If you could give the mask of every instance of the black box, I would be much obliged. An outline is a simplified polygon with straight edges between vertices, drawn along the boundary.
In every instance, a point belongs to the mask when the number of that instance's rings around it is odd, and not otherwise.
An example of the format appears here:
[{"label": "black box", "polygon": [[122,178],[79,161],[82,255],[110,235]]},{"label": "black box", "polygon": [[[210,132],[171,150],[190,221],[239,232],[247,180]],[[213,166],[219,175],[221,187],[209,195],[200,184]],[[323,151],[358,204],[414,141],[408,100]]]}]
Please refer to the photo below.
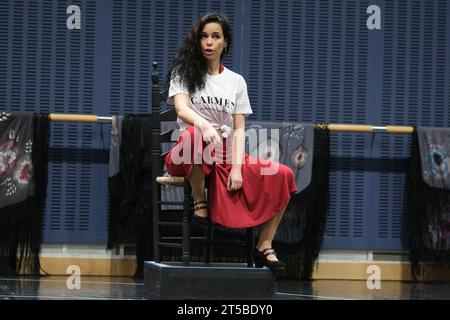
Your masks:
[{"label": "black box", "polygon": [[144,286],[148,298],[167,299],[273,299],[275,292],[275,278],[272,272],[267,268],[249,268],[246,264],[214,263],[209,264],[199,263],[192,263],[187,266],[180,263],[156,263],[152,261],[146,261],[144,264]]}]

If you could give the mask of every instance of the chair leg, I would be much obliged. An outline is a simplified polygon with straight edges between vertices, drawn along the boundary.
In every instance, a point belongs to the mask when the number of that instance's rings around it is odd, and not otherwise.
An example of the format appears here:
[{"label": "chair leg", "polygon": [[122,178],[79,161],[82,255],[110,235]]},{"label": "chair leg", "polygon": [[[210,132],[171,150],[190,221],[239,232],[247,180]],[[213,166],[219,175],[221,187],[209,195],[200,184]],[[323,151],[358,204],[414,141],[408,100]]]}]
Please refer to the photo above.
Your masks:
[{"label": "chair leg", "polygon": [[160,245],[159,247],[160,239],[160,224],[159,226],[160,218],[160,213],[161,207],[158,202],[160,199],[160,187],[157,183],[153,183],[152,190],[152,214],[153,214],[152,218],[153,228],[153,257],[155,262],[160,263]]},{"label": "chair leg", "polygon": [[184,184],[184,192],[182,226],[182,260],[185,265],[189,265],[191,257],[190,239],[191,235],[190,222],[190,213],[191,191],[190,181],[186,178]]},{"label": "chair leg", "polygon": [[247,237],[247,266],[249,267],[253,267],[254,265],[254,257],[253,253],[255,246],[255,232],[254,227],[252,227],[246,229]]}]

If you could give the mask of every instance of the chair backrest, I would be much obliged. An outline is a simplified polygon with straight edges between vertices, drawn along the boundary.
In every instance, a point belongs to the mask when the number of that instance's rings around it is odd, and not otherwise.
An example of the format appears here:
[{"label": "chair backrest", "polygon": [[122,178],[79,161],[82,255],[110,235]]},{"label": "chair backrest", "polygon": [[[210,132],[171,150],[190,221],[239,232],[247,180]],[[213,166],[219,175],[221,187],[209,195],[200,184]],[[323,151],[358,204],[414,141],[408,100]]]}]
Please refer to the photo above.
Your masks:
[{"label": "chair backrest", "polygon": [[151,125],[152,139],[151,143],[152,157],[152,177],[155,182],[155,178],[162,175],[162,160],[168,152],[162,153],[163,149],[162,144],[175,142],[172,140],[173,132],[177,129],[173,128],[165,131],[161,133],[161,124],[164,122],[176,122],[177,116],[175,108],[168,108],[167,110],[161,111],[160,105],[162,100],[165,96],[165,92],[161,92],[159,86],[159,74],[157,71],[157,63],[153,61],[152,84],[152,102]]},{"label": "chair backrest", "polygon": [[151,183],[152,189],[153,242],[154,258],[156,262],[160,261],[159,247],[160,241],[160,233],[159,229],[160,219],[159,215],[161,208],[161,194],[160,185],[156,182],[156,178],[162,176],[163,168],[163,159],[164,155],[162,154],[163,144],[171,142],[172,133],[174,129],[169,130],[161,133],[161,124],[164,122],[174,122],[177,118],[175,108],[170,108],[162,112],[160,106],[162,100],[165,96],[164,92],[161,92],[159,85],[159,75],[157,71],[157,63],[153,61],[152,82],[152,96],[151,119],[151,143],[152,179]]}]

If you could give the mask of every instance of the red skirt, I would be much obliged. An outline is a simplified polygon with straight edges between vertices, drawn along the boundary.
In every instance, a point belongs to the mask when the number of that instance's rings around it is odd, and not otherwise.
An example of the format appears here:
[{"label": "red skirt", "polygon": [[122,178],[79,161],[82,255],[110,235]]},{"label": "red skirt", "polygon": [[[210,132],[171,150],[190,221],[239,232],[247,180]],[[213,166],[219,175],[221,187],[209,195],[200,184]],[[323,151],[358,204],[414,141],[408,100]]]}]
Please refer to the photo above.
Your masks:
[{"label": "red skirt", "polygon": [[[207,146],[195,127],[190,125],[180,136],[166,157],[165,162],[168,173],[173,176],[190,176],[194,164],[200,164],[200,168],[205,174],[205,184],[208,189],[207,198],[209,215],[212,221],[227,227],[242,228],[256,226],[270,219],[285,208],[292,194],[297,191],[294,174],[290,168],[282,164],[276,163],[244,154],[244,161],[241,168],[243,184],[241,189],[234,191],[227,191],[227,178],[233,165],[225,160],[215,161],[204,158],[203,151]],[[268,172],[277,172],[274,174],[261,174]],[[223,145],[226,146],[225,139]],[[189,135],[189,139],[185,138]]]}]

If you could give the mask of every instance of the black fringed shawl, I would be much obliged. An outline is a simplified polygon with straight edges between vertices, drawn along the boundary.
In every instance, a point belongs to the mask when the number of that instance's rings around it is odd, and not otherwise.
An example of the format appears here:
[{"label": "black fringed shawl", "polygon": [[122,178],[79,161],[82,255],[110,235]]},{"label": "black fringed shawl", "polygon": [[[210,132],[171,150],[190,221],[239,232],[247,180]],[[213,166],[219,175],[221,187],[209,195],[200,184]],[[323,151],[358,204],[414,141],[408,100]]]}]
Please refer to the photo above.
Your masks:
[{"label": "black fringed shawl", "polygon": [[[49,140],[49,123],[48,114],[32,116],[32,136],[26,138],[32,140],[31,160],[32,164],[31,175],[34,182],[34,193],[22,201],[0,208],[0,273],[5,274],[14,274],[19,272],[29,274],[39,274],[40,268],[39,257],[42,239],[42,229],[43,213],[45,206],[47,183]],[[3,193],[7,184],[5,183],[6,174],[0,177],[1,186],[0,189]],[[0,126],[8,121],[7,115],[3,113],[3,120]],[[10,117],[16,117],[12,113]]]},{"label": "black fringed shawl", "polygon": [[135,276],[142,276],[144,261],[152,259],[153,255],[152,221],[151,164],[151,121],[150,115],[128,115],[123,119],[122,128],[122,140],[120,150],[120,171],[108,179],[110,198],[110,208],[108,234],[108,250],[120,244],[136,244],[136,249],[137,268]]},{"label": "black fringed shawl", "polygon": [[[422,177],[421,161],[417,131],[415,129],[412,137],[411,158],[409,180],[409,193],[408,198],[410,230],[410,253],[411,271],[415,280],[419,276],[423,276],[424,280],[439,280],[448,279],[450,268],[450,249],[445,246],[441,246],[442,240],[439,232],[431,232],[440,228],[441,219],[444,214],[450,215],[450,190],[427,186]],[[433,267],[429,267],[430,272],[426,272],[426,270],[420,263],[429,262],[433,263]],[[439,270],[446,271],[443,275]]]},{"label": "black fringed shawl", "polygon": [[298,278],[306,280],[311,278],[315,263],[319,254],[323,241],[325,226],[329,205],[329,141],[330,137],[328,128],[324,125],[314,129],[314,145],[313,164],[311,182],[308,187],[298,194],[293,196],[285,212],[285,214],[280,224],[278,231],[287,234],[296,232],[296,235],[291,235],[289,238],[296,240],[290,243],[284,242],[274,241],[273,245],[277,252],[280,259],[286,263],[286,277],[291,278]]}]

